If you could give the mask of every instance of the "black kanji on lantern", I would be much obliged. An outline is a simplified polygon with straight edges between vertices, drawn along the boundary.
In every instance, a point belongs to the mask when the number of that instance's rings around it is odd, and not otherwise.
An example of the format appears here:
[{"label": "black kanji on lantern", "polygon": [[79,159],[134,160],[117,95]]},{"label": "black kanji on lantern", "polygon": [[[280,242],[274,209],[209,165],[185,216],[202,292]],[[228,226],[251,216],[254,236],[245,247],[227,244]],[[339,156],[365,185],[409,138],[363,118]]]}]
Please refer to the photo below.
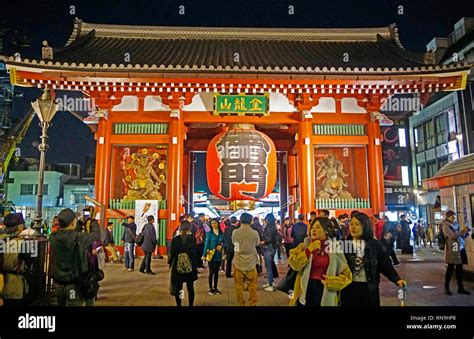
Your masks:
[{"label": "black kanji on lantern", "polygon": [[264,197],[267,189],[267,158],[270,151],[271,147],[267,140],[258,131],[231,131],[227,133],[215,144],[220,155],[221,166],[219,168],[221,188],[219,193],[225,198],[231,198],[231,184],[249,184],[253,183],[257,184],[257,189],[253,192],[240,192],[243,194],[251,197],[257,199]]}]

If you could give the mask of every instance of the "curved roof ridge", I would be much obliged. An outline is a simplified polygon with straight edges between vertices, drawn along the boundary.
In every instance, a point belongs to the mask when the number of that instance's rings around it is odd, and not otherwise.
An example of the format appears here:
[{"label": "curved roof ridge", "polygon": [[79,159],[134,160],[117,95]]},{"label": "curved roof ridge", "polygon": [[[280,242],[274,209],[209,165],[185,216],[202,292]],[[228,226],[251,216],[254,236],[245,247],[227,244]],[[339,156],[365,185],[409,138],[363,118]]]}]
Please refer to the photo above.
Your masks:
[{"label": "curved roof ridge", "polygon": [[393,24],[386,27],[364,28],[264,28],[242,27],[196,27],[174,26],[148,26],[128,25],[100,24],[88,23],[76,18],[73,30],[67,44],[94,30],[97,37],[128,38],[155,39],[219,39],[282,40],[295,40],[336,41],[376,41],[377,34],[400,45],[398,39],[398,35]]}]

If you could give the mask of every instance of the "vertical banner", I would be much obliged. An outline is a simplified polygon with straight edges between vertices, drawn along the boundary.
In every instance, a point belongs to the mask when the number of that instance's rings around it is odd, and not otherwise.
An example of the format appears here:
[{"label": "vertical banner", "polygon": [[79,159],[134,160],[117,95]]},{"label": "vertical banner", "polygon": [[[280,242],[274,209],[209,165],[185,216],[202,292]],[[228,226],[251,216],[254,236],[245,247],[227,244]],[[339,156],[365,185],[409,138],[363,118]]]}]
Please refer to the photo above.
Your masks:
[{"label": "vertical banner", "polygon": [[155,221],[154,224],[157,236],[159,235],[158,218],[158,213],[159,209],[158,206],[159,200],[135,200],[135,222],[137,225],[137,234],[140,233],[144,225],[148,223],[147,217],[151,215],[154,216]]}]

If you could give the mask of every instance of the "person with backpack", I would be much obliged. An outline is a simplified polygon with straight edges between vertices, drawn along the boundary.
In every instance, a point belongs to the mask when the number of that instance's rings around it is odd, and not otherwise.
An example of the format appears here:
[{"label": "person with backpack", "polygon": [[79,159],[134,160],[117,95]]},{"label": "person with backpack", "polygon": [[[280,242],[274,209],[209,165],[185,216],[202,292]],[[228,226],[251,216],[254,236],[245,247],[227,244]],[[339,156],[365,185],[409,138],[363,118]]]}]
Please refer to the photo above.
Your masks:
[{"label": "person with backpack", "polygon": [[456,216],[455,212],[450,210],[446,212],[445,219],[441,224],[440,228],[445,239],[444,249],[445,251],[445,263],[447,264],[447,268],[445,278],[445,288],[444,293],[447,295],[451,295],[450,286],[451,277],[455,268],[456,271],[456,277],[458,288],[458,293],[468,295],[472,294],[463,287],[463,264],[467,264],[467,255],[464,246],[464,240],[469,234],[469,229],[465,226],[462,230],[454,224]]},{"label": "person with backpack", "polygon": [[[98,283],[85,278],[92,269],[90,263],[88,254],[94,242],[100,241],[99,224],[96,222],[90,224],[89,232],[78,231],[82,222],[78,221],[74,212],[69,208],[63,210],[58,214],[58,218],[60,229],[50,235],[50,240],[52,267],[52,276],[55,283],[55,291],[58,306],[82,306],[88,299],[92,299],[98,290]],[[85,293],[90,293],[92,289],[97,289],[89,295]]]},{"label": "person with backpack", "polygon": [[149,275],[154,275],[157,273],[152,272],[151,267],[151,262],[152,254],[155,249],[157,245],[157,240],[156,231],[154,225],[154,216],[150,215],[147,218],[148,223],[144,225],[142,230],[143,236],[143,243],[140,245],[145,255],[141,263],[139,272]]},{"label": "person with backpack", "polygon": [[186,282],[189,304],[191,308],[194,304],[195,293],[194,288],[194,281],[198,280],[196,250],[197,246],[196,239],[192,234],[192,229],[191,224],[187,221],[182,221],[180,228],[180,234],[172,239],[168,259],[168,263],[171,271],[170,284],[170,294],[174,296],[178,307],[182,306],[182,300],[184,296],[183,286]]},{"label": "person with backpack", "polygon": [[127,216],[127,223],[123,221],[122,226],[124,227],[124,231],[122,237],[122,243],[124,243],[124,247],[125,267],[121,270],[125,271],[130,272],[134,271],[134,251],[136,234],[137,230],[137,226],[134,221],[135,219],[133,215]]},{"label": "person with backpack", "polygon": [[263,285],[264,290],[270,292],[276,290],[273,284],[274,272],[272,266],[278,246],[279,246],[278,239],[278,233],[275,218],[273,214],[270,213],[266,215],[264,221],[265,227],[263,231],[261,242],[263,246],[264,252],[264,259],[268,283]]},{"label": "person with backpack", "polygon": [[298,218],[298,222],[292,227],[291,236],[294,240],[293,243],[294,247],[298,246],[299,244],[303,242],[307,235],[308,226],[304,223],[305,218],[304,214],[299,214]]}]

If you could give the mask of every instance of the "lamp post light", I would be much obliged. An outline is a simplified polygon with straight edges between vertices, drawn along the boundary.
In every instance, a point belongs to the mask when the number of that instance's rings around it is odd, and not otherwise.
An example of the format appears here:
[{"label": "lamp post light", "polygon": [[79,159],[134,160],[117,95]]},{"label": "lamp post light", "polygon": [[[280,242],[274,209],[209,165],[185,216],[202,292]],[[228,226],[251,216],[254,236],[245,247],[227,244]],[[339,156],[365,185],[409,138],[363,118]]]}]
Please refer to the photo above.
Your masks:
[{"label": "lamp post light", "polygon": [[46,88],[41,97],[31,103],[32,106],[40,121],[40,126],[42,129],[41,142],[38,147],[40,154],[39,172],[37,194],[37,202],[35,214],[35,222],[33,228],[39,230],[41,227],[42,219],[43,189],[45,165],[45,160],[46,152],[48,149],[47,138],[48,140],[47,130],[50,126],[53,118],[58,110],[58,106],[55,101],[53,95],[55,94],[48,88]]}]

